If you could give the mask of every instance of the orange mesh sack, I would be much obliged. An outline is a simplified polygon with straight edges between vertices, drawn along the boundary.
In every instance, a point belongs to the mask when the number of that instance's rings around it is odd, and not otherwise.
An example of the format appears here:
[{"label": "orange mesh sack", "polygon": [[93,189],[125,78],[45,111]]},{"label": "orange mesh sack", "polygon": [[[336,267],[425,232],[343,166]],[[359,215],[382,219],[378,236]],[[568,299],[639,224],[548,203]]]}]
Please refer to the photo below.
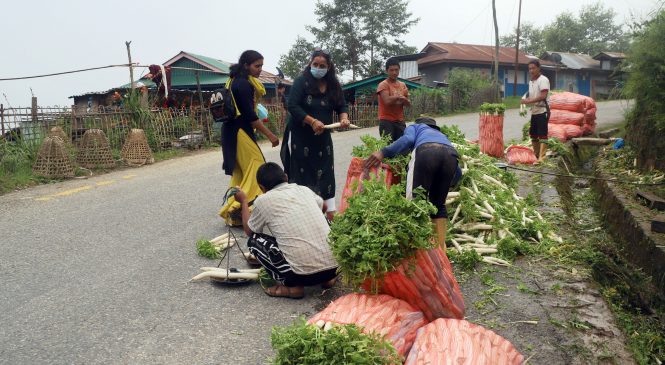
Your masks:
[{"label": "orange mesh sack", "polygon": [[464,320],[450,319],[438,319],[419,329],[415,341],[404,365],[438,364],[443,365],[495,365],[522,364],[524,358],[510,342],[490,330]]},{"label": "orange mesh sack", "polygon": [[564,110],[552,109],[549,121],[549,124],[571,124],[580,126],[584,123],[585,117],[584,113],[573,112]]},{"label": "orange mesh sack", "polygon": [[532,164],[536,163],[537,159],[532,149],[528,147],[516,145],[512,145],[507,148],[506,153],[506,159],[509,164]]},{"label": "orange mesh sack", "polygon": [[565,142],[569,139],[564,128],[564,125],[554,124],[549,124],[548,127],[548,137],[551,138],[556,138],[560,140],[561,142]]},{"label": "orange mesh sack", "polygon": [[392,184],[399,183],[399,179],[395,178],[389,166],[382,163],[380,167],[375,167],[366,172],[363,168],[364,160],[355,156],[351,160],[347,173],[347,179],[342,194],[340,206],[338,210],[339,213],[343,213],[348,206],[348,198],[358,191],[362,188],[362,180],[368,179],[371,177],[379,177],[382,173],[385,184],[389,188]]},{"label": "orange mesh sack", "polygon": [[481,152],[491,156],[500,158],[504,156],[503,133],[503,126],[504,116],[486,113],[482,113],[480,116],[479,127],[479,143]]},{"label": "orange mesh sack", "polygon": [[549,96],[549,105],[551,110],[565,110],[580,113],[584,113],[587,108],[588,101],[586,96],[574,93],[568,92],[563,92],[561,93],[554,93]]},{"label": "orange mesh sack", "polygon": [[413,261],[406,260],[394,271],[385,274],[382,279],[365,281],[363,288],[368,291],[375,289],[380,293],[387,294],[405,301],[422,311],[427,319],[431,321],[437,318],[463,318],[465,309],[462,295],[453,273],[452,267],[443,249],[438,247],[428,250],[418,250]]},{"label": "orange mesh sack", "polygon": [[323,310],[307,321],[311,324],[315,324],[320,321],[341,324],[355,324],[363,328],[363,332],[368,333],[373,331],[381,335],[385,335],[387,340],[392,344],[400,355],[405,357],[409,351],[415,339],[417,330],[428,323],[423,314],[405,301],[394,298],[387,295],[374,295],[354,293],[340,297]]},{"label": "orange mesh sack", "polygon": [[585,136],[593,134],[595,131],[596,123],[595,121],[591,121],[593,122],[585,123],[582,127],[582,134]]},{"label": "orange mesh sack", "polygon": [[581,137],[583,133],[583,128],[577,125],[571,125],[565,124],[560,127],[565,131],[566,135],[566,138],[572,138]]}]

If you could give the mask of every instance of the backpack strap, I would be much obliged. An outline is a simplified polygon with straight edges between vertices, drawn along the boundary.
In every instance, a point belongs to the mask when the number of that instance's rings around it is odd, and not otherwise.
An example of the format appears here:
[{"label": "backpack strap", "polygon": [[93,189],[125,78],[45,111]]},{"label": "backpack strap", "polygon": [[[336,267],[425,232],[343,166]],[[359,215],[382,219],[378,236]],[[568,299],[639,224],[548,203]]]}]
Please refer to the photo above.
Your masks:
[{"label": "backpack strap", "polygon": [[233,103],[233,105],[235,109],[235,118],[236,118],[241,115],[236,103],[235,100],[231,87],[233,79],[234,78],[230,78],[227,81],[225,86],[229,92],[230,96],[231,94],[231,99]]}]

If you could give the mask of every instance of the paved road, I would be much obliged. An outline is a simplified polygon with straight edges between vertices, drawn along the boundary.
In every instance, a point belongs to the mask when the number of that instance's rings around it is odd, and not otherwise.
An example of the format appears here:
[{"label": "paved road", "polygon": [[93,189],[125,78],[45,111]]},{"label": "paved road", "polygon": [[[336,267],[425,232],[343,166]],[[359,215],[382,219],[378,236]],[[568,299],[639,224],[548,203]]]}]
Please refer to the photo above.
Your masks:
[{"label": "paved road", "polygon": [[[214,150],[135,169],[126,169],[95,177],[40,186],[0,197],[0,357],[0,364],[127,364],[148,363],[171,364],[261,364],[271,354],[269,339],[271,326],[289,324],[296,316],[312,314],[336,294],[311,288],[305,300],[272,299],[263,294],[259,286],[224,288],[207,283],[186,283],[201,267],[213,263],[196,255],[194,243],[199,238],[216,236],[223,232],[222,221],[215,215],[229,179],[221,173],[221,153]],[[334,134],[338,197],[341,193],[352,146],[359,143],[359,136],[366,133],[377,135],[377,128]],[[614,125],[622,120],[624,102],[599,103],[599,125]],[[448,124],[458,124],[471,140],[477,136],[477,114],[468,114],[438,119]],[[505,139],[519,138],[524,120],[513,110],[506,115]],[[262,144],[266,159],[278,162],[278,150]],[[242,266],[235,256],[235,266]]]}]

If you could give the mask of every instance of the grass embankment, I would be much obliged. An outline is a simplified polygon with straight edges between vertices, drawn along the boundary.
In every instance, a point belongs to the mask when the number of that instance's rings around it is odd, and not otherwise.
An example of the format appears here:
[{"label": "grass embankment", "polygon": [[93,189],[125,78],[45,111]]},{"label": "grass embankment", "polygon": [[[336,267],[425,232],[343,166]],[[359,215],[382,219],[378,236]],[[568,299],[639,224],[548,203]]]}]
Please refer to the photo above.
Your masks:
[{"label": "grass embankment", "polygon": [[[33,174],[32,167],[37,158],[39,147],[39,143],[9,142],[0,139],[0,195],[13,191],[41,184],[62,181],[63,179],[44,178]],[[153,153],[156,162],[169,159],[188,154],[189,150],[175,149],[171,149],[158,151]],[[76,176],[83,176],[90,175],[90,170],[81,168],[75,167],[75,172]],[[113,150],[112,152],[118,163],[117,167],[125,167],[120,158],[120,150]],[[91,174],[96,175],[106,173],[113,169],[93,169]],[[75,151],[72,147],[69,153],[72,161],[75,161]],[[217,144],[204,145],[204,148],[219,148]]]}]

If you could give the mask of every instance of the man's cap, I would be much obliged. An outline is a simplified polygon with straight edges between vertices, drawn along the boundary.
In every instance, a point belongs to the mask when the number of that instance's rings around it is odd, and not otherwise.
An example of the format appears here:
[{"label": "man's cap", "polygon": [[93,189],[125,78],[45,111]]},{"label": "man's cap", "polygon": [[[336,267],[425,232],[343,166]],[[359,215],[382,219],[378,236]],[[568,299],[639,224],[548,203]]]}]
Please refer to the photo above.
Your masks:
[{"label": "man's cap", "polygon": [[419,117],[421,118],[417,118],[415,122],[417,124],[424,124],[429,126],[440,131],[440,129],[437,125],[435,120],[429,117]]}]

